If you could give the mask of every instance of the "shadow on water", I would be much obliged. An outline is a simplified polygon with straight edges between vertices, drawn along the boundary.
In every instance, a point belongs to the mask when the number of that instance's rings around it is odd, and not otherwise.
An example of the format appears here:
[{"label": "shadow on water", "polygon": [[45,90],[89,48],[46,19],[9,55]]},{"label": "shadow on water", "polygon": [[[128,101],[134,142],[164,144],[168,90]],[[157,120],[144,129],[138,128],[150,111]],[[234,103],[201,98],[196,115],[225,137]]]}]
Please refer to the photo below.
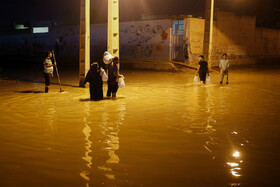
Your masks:
[{"label": "shadow on water", "polygon": [[[79,100],[79,101],[84,102],[96,102],[103,101],[101,100],[92,100],[89,98],[82,98],[80,99]],[[104,97],[103,100],[116,100],[121,100],[126,98],[124,97],[118,97],[114,98],[110,97]]]},{"label": "shadow on water", "polygon": [[79,99],[79,101],[84,102],[98,102],[103,100],[92,100],[89,98],[81,98],[83,99]]},{"label": "shadow on water", "polygon": [[46,93],[42,91],[40,91],[26,90],[24,91],[15,91],[13,92],[22,93],[32,93],[36,94],[41,93]]},{"label": "shadow on water", "polygon": [[126,98],[124,97],[118,97],[114,98],[110,97],[104,97],[103,101],[104,100],[121,100]]},{"label": "shadow on water", "polygon": [[90,98],[81,98],[83,99],[79,99],[79,101],[84,102],[90,102],[91,101]]},{"label": "shadow on water", "polygon": [[[45,84],[45,81],[37,80],[25,79],[21,79],[13,77],[3,77],[0,79],[9,80],[15,80],[19,82],[27,82],[36,83],[40,83]],[[71,84],[63,83],[60,85],[63,86],[78,88],[82,88],[80,86]],[[59,85],[59,83],[53,82],[51,82],[51,85]]]}]

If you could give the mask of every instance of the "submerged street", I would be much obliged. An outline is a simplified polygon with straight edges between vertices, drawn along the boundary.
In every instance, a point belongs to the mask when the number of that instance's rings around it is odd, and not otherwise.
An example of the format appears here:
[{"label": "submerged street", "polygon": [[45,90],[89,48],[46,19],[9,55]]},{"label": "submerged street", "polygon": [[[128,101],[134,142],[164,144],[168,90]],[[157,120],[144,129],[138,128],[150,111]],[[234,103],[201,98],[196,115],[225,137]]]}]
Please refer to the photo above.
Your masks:
[{"label": "submerged street", "polygon": [[[0,186],[152,186],[277,186],[279,179],[280,149],[279,151],[280,125],[279,111],[280,103],[280,69],[242,69],[229,72],[229,85],[219,85],[220,75],[215,73],[211,74],[211,81],[207,86],[193,83],[194,71],[190,70],[177,73],[127,70],[121,72],[125,77],[126,87],[118,89],[116,101],[108,98],[97,102],[89,100],[89,89],[77,87],[78,83],[78,74],[62,73],[61,77],[63,92],[59,92],[59,84],[51,84],[49,93],[43,93],[44,89],[43,75],[39,74],[35,78],[30,76],[24,80],[9,79],[1,78],[0,83]],[[106,96],[107,85],[103,84],[103,91]],[[56,77],[52,81],[57,83]]]}]

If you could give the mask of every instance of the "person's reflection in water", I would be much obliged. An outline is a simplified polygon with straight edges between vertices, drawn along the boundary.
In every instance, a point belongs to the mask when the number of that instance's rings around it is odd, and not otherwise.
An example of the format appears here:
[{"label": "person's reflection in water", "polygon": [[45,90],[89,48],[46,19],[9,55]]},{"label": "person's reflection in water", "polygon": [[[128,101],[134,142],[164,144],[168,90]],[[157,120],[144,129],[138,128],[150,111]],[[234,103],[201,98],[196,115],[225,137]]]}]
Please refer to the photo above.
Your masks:
[{"label": "person's reflection in water", "polygon": [[90,177],[89,174],[90,174],[89,170],[91,169],[92,162],[92,158],[89,154],[93,151],[91,149],[92,143],[89,138],[90,138],[91,133],[91,129],[89,125],[91,123],[88,119],[88,118],[90,115],[90,110],[89,106],[90,104],[89,102],[85,102],[84,105],[85,105],[84,109],[84,113],[85,115],[83,120],[85,125],[82,132],[85,136],[85,155],[81,158],[87,162],[86,167],[87,165],[87,169],[83,170],[80,174],[81,177],[87,181],[86,186],[89,186]]},{"label": "person's reflection in water", "polygon": [[[103,102],[91,109],[92,103],[88,102],[84,102],[84,127],[82,131],[84,135],[85,143],[85,152],[82,158],[86,163],[86,167],[81,173],[80,171],[80,175],[86,182],[86,187],[93,183],[99,181],[102,178],[98,178],[98,180],[92,181],[91,172],[95,172],[95,168],[96,168],[103,173],[101,174],[111,181],[115,179],[115,175],[114,173],[113,166],[119,163],[120,159],[116,152],[119,148],[119,136],[120,126],[124,120],[126,112],[126,107],[122,100],[118,100],[113,103]],[[94,127],[94,137],[91,137],[92,131],[92,124],[97,124]],[[98,111],[99,115],[93,117],[93,113],[97,112]],[[98,155],[98,157],[94,157],[89,155]],[[106,184],[106,181],[102,181],[102,184]],[[100,107],[102,108],[102,112],[100,113]],[[93,158],[96,162],[92,163]],[[96,147],[93,153],[93,147]],[[113,113],[112,108],[114,108]]]},{"label": "person's reflection in water", "polygon": [[204,103],[205,109],[206,114],[207,112],[207,117],[205,123],[205,129],[209,139],[205,142],[204,148],[208,151],[213,154],[213,157],[211,158],[215,159],[215,155],[211,147],[216,144],[217,144],[214,139],[213,137],[216,130],[213,125],[217,122],[216,121],[213,117],[214,115],[214,104],[213,100],[214,98],[211,94],[212,89],[210,88],[212,87],[205,87],[207,88],[202,88],[206,95],[205,96],[205,105]]},{"label": "person's reflection in water", "polygon": [[[109,157],[106,161],[103,166],[98,166],[98,170],[99,169],[104,171],[107,178],[112,180],[116,178],[113,172],[112,166],[119,163],[120,159],[116,152],[119,148],[119,136],[120,126],[125,118],[126,108],[122,103],[118,103],[113,107],[117,107],[114,113],[112,113],[104,112],[102,118],[103,118],[103,122],[102,127],[104,131],[104,133],[107,137],[107,139],[105,139],[105,144],[107,144],[107,147],[105,147],[105,150],[108,151],[108,155]],[[103,111],[107,111],[109,110],[105,110]]]},{"label": "person's reflection in water", "polygon": [[215,155],[213,151],[212,150],[213,145],[217,144],[214,137],[216,131],[215,127],[216,121],[214,118],[215,111],[214,108],[214,97],[212,93],[213,91],[213,87],[209,87],[206,85],[202,87],[200,86],[195,86],[193,91],[191,108],[188,107],[186,108],[187,112],[190,110],[193,112],[188,115],[188,121],[190,120],[194,121],[188,125],[188,126],[184,128],[183,132],[190,134],[195,134],[199,135],[204,139],[206,139],[205,144],[203,144],[203,146],[207,151],[211,153],[212,158],[215,159]]}]

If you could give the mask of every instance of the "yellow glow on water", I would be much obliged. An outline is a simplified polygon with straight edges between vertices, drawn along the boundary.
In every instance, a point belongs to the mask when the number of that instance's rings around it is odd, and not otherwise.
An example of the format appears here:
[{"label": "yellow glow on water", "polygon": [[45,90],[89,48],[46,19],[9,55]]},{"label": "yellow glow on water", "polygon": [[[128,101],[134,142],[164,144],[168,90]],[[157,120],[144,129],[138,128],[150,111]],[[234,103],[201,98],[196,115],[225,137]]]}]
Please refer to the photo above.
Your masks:
[{"label": "yellow glow on water", "polygon": [[115,176],[111,174],[105,174],[105,175],[108,179],[113,180],[115,179]]},{"label": "yellow glow on water", "polygon": [[[239,151],[235,151],[232,156],[233,156],[235,161],[233,162],[229,162],[225,163],[230,167],[230,172],[233,176],[238,177],[242,176],[241,175],[240,172],[241,170],[241,166],[243,162],[243,160],[239,160],[240,154],[240,152]],[[238,160],[238,161],[236,160],[237,158]]]},{"label": "yellow glow on water", "polygon": [[242,176],[237,172],[241,170],[241,168],[235,168],[231,169],[231,171],[232,175],[237,177]]},{"label": "yellow glow on water", "polygon": [[227,162],[228,165],[232,167],[235,167],[240,165],[237,163],[231,162]]},{"label": "yellow glow on water", "polygon": [[240,157],[240,154],[237,150],[235,153],[234,151],[233,157],[237,158]]}]

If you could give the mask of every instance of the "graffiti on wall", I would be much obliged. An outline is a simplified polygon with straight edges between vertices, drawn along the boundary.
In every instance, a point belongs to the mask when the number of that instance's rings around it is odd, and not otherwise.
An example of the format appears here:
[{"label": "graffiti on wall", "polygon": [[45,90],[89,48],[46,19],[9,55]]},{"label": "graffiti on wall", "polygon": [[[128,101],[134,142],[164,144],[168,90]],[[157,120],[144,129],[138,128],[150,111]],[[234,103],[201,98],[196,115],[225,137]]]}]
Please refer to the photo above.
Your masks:
[{"label": "graffiti on wall", "polygon": [[228,45],[226,46],[213,46],[212,51],[212,60],[218,60],[222,57],[223,53],[227,53],[229,58],[232,59],[236,59],[242,57],[246,57],[247,55],[247,50],[246,46],[242,45]]},{"label": "graffiti on wall", "polygon": [[199,37],[191,40],[190,39],[190,43],[189,45],[190,49],[190,53],[193,60],[197,60],[198,58],[202,53],[203,44],[201,39]]},{"label": "graffiti on wall", "polygon": [[122,32],[126,38],[121,44],[121,49],[125,51],[130,55],[135,56],[140,56],[142,55],[148,57],[152,55],[155,50],[158,51],[163,51],[169,34],[166,30],[168,29],[163,26],[159,24],[151,25],[152,24],[138,25],[134,25],[132,24],[120,30],[121,34]]}]

